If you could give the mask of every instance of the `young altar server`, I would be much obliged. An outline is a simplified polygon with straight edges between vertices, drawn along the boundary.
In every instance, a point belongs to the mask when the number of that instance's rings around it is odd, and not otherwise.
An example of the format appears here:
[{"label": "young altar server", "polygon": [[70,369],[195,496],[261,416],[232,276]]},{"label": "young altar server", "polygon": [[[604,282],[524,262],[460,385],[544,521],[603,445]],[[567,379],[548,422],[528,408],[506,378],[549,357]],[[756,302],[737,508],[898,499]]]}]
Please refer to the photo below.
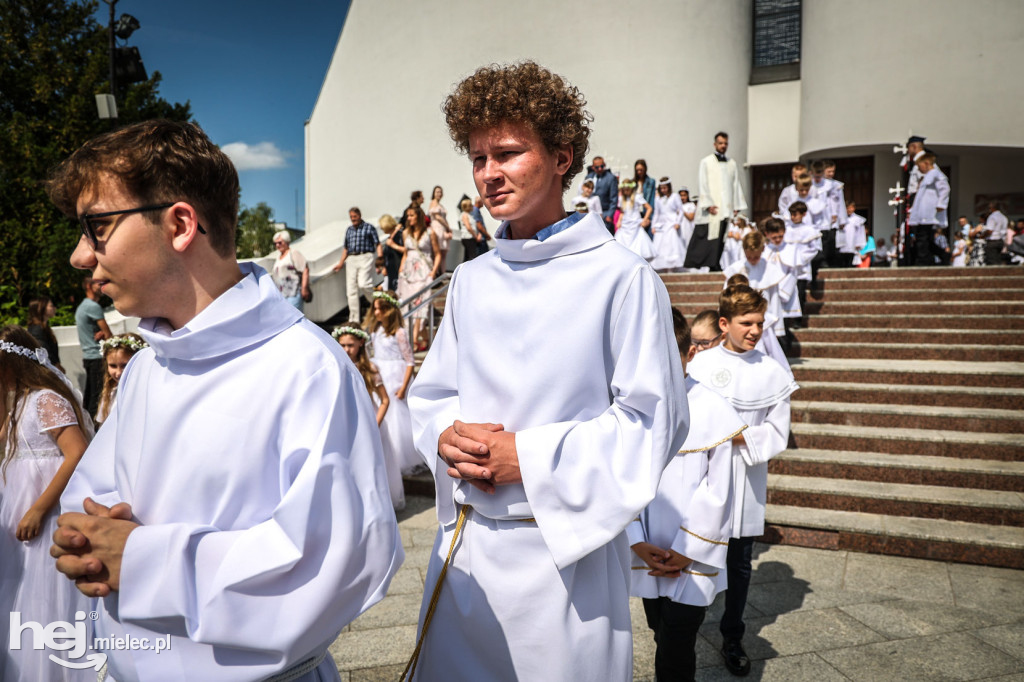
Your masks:
[{"label": "young altar server", "polygon": [[741,642],[745,629],[742,618],[750,578],[752,546],[755,538],[763,534],[767,486],[767,462],[787,448],[790,423],[790,395],[799,387],[778,363],[754,348],[762,334],[767,301],[754,289],[742,285],[727,288],[720,296],[719,326],[724,335],[723,343],[696,356],[687,368],[692,377],[730,402],[749,429],[732,440],[739,456],[734,458],[734,488],[732,520],[727,558],[728,585],[720,630],[723,637],[722,655],[729,671],[740,676],[749,673],[750,663]]},{"label": "young altar server", "polygon": [[[715,595],[726,588],[725,564],[731,526],[733,475],[733,438],[748,428],[727,401],[689,376],[685,382],[692,424],[685,441],[664,472],[655,499],[626,530],[633,553],[631,595],[642,597],[648,625],[653,630],[656,643],[655,669],[657,680],[693,681],[695,673],[695,647],[698,630]],[[675,334],[684,370],[696,352],[688,325],[680,311],[672,309]]]},{"label": "young altar server", "polygon": [[842,256],[840,263],[842,267],[851,267],[860,263],[860,251],[867,243],[865,227],[866,219],[856,213],[856,206],[853,200],[846,203],[845,209],[847,220],[840,233],[841,237],[837,237],[837,243],[841,243],[838,250]]},{"label": "young altar server", "polygon": [[779,286],[781,307],[784,320],[802,317],[796,274],[798,249],[795,245],[785,243],[786,226],[784,221],[778,218],[772,217],[764,221],[763,226],[765,237],[765,247],[764,258],[780,267],[787,277]]},{"label": "young altar server", "polygon": [[571,206],[576,207],[583,203],[587,208],[587,212],[602,214],[602,209],[599,197],[594,194],[594,182],[591,180],[585,180],[581,186],[580,194],[572,200]]},{"label": "young altar server", "polygon": [[821,234],[814,225],[804,221],[807,211],[807,206],[801,200],[790,205],[790,219],[786,226],[784,238],[785,243],[792,249],[789,261],[792,265],[794,274],[797,280],[798,293],[801,310],[806,312],[806,291],[815,274],[813,264],[821,249]]},{"label": "young altar server", "polygon": [[778,215],[784,219],[788,219],[789,215],[788,209],[791,204],[799,199],[796,188],[796,182],[799,176],[807,173],[807,166],[801,162],[793,166],[791,170],[791,176],[792,184],[786,186],[780,194],[778,202]]},{"label": "young altar server", "polygon": [[456,148],[468,153],[476,186],[492,216],[503,221],[496,235],[497,249],[460,266],[454,273],[442,324],[409,395],[416,443],[434,473],[439,530],[427,574],[417,647],[408,672],[415,680],[632,680],[632,640],[629,607],[630,559],[624,529],[654,498],[663,471],[686,437],[688,417],[682,370],[674,339],[667,291],[652,267],[609,235],[599,214],[565,214],[562,194],[585,163],[590,119],[581,93],[559,76],[529,61],[512,65],[483,67],[457,85],[443,107]]},{"label": "young altar server", "polygon": [[908,219],[908,223],[915,239],[915,252],[913,264],[919,266],[934,265],[938,254],[934,241],[934,231],[948,226],[947,212],[950,193],[950,186],[947,178],[936,165],[936,157],[929,153],[925,153],[916,160],[916,166],[922,175]]},{"label": "young altar server", "polygon": [[651,227],[653,234],[652,244],[655,255],[651,262],[652,267],[659,271],[674,271],[682,268],[685,257],[685,251],[680,231],[683,220],[683,204],[679,196],[673,192],[670,178],[662,177],[658,183],[654,209],[654,216]]},{"label": "young altar server", "polygon": [[[775,336],[785,336],[782,302],[783,298],[791,298],[796,292],[796,281],[787,277],[783,269],[777,264],[763,257],[765,246],[765,236],[759,231],[753,231],[745,235],[741,241],[743,257],[723,272],[727,282],[730,277],[736,274],[746,275],[748,285],[758,290],[768,301],[766,316],[771,318],[771,322],[766,324],[773,332]],[[783,290],[783,286],[792,288]]]},{"label": "young altar server", "polygon": [[94,635],[112,639],[169,638],[169,649],[107,650],[108,678],[120,682],[158,680],[339,680],[327,649],[343,627],[383,597],[403,555],[388,491],[374,410],[363,381],[338,344],[281,297],[270,276],[258,266],[236,262],[234,247],[239,185],[230,159],[194,124],[150,120],[101,135],[71,155],[50,177],[50,197],[67,216],[78,216],[83,233],[70,259],[73,266],[89,270],[122,315],[142,317],[138,331],[150,345],[136,354],[122,375],[115,408],[87,451],[61,498],[63,511],[52,549],[58,566],[88,596],[100,598]]}]

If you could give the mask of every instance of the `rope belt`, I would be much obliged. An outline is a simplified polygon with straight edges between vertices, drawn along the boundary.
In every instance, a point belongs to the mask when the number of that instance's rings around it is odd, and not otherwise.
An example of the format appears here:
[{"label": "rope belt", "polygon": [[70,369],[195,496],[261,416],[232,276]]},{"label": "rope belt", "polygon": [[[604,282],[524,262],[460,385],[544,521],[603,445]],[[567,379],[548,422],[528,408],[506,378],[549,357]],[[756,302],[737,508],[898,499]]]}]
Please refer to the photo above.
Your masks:
[{"label": "rope belt", "polygon": [[[459,538],[471,507],[465,504],[460,509],[453,536],[445,561],[439,574],[424,618],[423,626],[414,651],[401,676],[399,681],[412,680],[421,651],[424,642],[435,610],[438,602],[442,586]],[[528,523],[536,523],[535,518],[525,518],[516,520]]]},{"label": "rope belt", "polygon": [[298,679],[317,668],[326,656],[327,650],[317,655],[313,656],[280,673],[265,679],[264,682],[291,682]]}]

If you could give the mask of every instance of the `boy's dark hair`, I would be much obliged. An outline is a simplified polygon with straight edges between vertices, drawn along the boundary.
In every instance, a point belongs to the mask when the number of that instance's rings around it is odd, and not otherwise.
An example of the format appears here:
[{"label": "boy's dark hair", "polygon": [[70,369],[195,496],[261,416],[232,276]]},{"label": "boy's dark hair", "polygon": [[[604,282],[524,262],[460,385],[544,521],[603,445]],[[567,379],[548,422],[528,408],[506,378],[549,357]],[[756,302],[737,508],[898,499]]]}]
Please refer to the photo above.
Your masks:
[{"label": "boy's dark hair", "polygon": [[813,183],[813,179],[810,175],[806,173],[802,173],[795,179],[794,186],[798,189],[806,189],[810,188]]},{"label": "boy's dark hair", "polygon": [[933,165],[936,164],[937,158],[934,154],[926,153],[917,159],[917,163],[923,162],[928,163]]},{"label": "boy's dark hair", "polygon": [[808,210],[807,205],[801,201],[797,201],[792,203],[789,207],[789,212],[791,213],[798,212],[806,214]]},{"label": "boy's dark hair", "polygon": [[745,274],[738,273],[731,276],[727,281],[727,287],[739,285],[745,285],[749,286],[749,280]]},{"label": "boy's dark hair", "polygon": [[458,84],[445,101],[442,107],[450,135],[457,149],[463,153],[468,153],[470,132],[508,122],[526,123],[537,133],[546,148],[553,152],[563,145],[572,148],[573,160],[562,180],[563,191],[569,188],[572,180],[584,167],[593,117],[586,109],[586,101],[582,93],[560,76],[531,61],[508,65],[491,65],[482,67]]},{"label": "boy's dark hair", "polygon": [[77,217],[77,201],[83,193],[96,187],[103,174],[110,174],[122,183],[127,193],[144,205],[182,201],[191,204],[200,216],[212,247],[221,256],[234,255],[236,227],[240,192],[237,172],[231,161],[196,124],[156,119],[133,124],[98,136],[88,141],[52,171],[47,186],[50,198],[60,211],[69,217]]},{"label": "boy's dark hair", "polygon": [[813,174],[818,175],[824,172],[826,165],[824,161],[820,160],[817,160],[811,163],[811,170]]},{"label": "boy's dark hair", "polygon": [[[785,232],[785,222],[778,218],[773,217],[765,220],[763,224],[763,229],[766,234],[771,234],[779,232]],[[798,204],[803,202],[794,202]],[[791,205],[789,209],[793,209]]]},{"label": "boy's dark hair", "polygon": [[709,309],[701,312],[693,318],[693,320],[690,326],[691,329],[698,326],[710,325],[714,329],[718,330],[718,324],[719,314],[717,310]]},{"label": "boy's dark hair", "polygon": [[744,251],[756,251],[761,252],[764,248],[764,235],[759,231],[755,230],[743,236],[741,244]]},{"label": "boy's dark hair", "polygon": [[690,326],[688,325],[684,316],[677,308],[673,307],[672,309],[673,327],[678,349],[682,354],[688,352],[691,344],[691,337]]},{"label": "boy's dark hair", "polygon": [[825,159],[821,161],[824,169],[832,168],[836,168],[836,162],[831,159]]},{"label": "boy's dark hair", "polygon": [[720,131],[715,134],[714,139],[721,137],[727,140],[729,139],[729,134],[723,131]]}]

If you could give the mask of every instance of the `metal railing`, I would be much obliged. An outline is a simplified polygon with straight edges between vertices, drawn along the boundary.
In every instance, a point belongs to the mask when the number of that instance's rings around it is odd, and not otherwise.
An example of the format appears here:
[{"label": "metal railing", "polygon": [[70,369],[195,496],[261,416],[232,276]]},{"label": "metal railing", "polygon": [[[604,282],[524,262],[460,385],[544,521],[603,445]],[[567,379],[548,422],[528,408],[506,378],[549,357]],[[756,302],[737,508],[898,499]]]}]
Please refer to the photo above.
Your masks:
[{"label": "metal railing", "polygon": [[434,300],[448,291],[452,274],[445,272],[422,288],[405,299],[400,301],[399,307],[401,311],[407,306],[411,306],[421,295],[428,294],[420,302],[403,314],[408,326],[407,331],[411,345],[415,348],[416,340],[414,334],[414,320],[413,313],[428,305],[427,318],[429,325],[429,334],[428,338],[431,344],[435,333],[435,308],[433,304]]}]

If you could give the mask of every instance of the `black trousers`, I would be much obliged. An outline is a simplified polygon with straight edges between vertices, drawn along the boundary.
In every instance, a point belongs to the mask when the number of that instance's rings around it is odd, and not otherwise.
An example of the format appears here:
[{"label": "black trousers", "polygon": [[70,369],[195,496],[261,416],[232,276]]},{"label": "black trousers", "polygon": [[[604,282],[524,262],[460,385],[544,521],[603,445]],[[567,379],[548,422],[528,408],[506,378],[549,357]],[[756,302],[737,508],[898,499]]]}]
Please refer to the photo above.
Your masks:
[{"label": "black trousers", "polygon": [[98,406],[103,384],[105,365],[103,358],[97,359],[84,359],[83,364],[86,374],[86,379],[84,395],[86,411],[92,416],[95,416]]},{"label": "black trousers", "polygon": [[742,538],[730,538],[727,553],[727,588],[724,611],[720,625],[720,631],[724,639],[741,640],[746,630],[742,618],[746,603],[751,573],[751,562],[754,537],[744,537]]},{"label": "black trousers", "polygon": [[692,682],[695,677],[695,646],[699,628],[705,619],[706,607],[683,604],[675,602],[666,597],[654,599],[643,598],[643,603],[648,625],[654,633],[656,645],[655,667],[656,679],[660,682]]},{"label": "black trousers", "polygon": [[689,268],[707,267],[713,271],[721,271],[720,261],[724,246],[724,237],[728,230],[729,220],[721,220],[718,238],[709,240],[708,233],[708,224],[701,224],[695,225],[693,234],[688,245],[684,267]]},{"label": "black trousers", "polygon": [[812,261],[812,280],[816,281],[818,277],[818,272],[823,263],[829,267],[837,267],[836,232],[832,229],[825,229],[821,233],[822,248]]},{"label": "black trousers", "polygon": [[1005,245],[1002,239],[990,239],[985,241],[985,265],[1003,265],[1004,263],[1001,251]]},{"label": "black trousers", "polygon": [[470,261],[478,255],[477,242],[475,238],[466,238],[460,240],[463,247],[464,254],[463,257],[463,262]]},{"label": "black trousers", "polygon": [[930,266],[935,265],[937,253],[938,249],[934,242],[934,225],[930,224],[919,224],[909,226],[914,236],[913,266]]}]

